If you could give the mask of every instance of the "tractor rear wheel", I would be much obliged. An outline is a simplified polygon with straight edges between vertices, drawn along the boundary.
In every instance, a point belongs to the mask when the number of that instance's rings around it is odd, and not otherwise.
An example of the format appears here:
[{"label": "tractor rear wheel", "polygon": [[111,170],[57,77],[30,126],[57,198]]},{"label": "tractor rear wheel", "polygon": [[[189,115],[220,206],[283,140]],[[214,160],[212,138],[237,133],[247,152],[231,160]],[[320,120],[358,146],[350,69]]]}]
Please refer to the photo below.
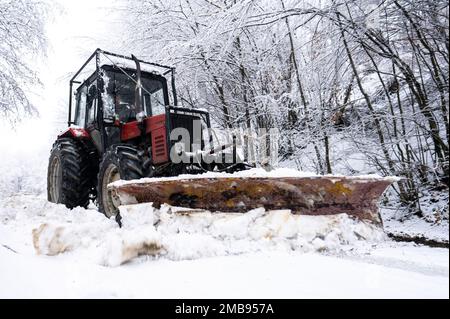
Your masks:
[{"label": "tractor rear wheel", "polygon": [[119,211],[118,209],[119,203],[118,199],[113,196],[110,190],[108,190],[107,185],[120,179],[127,180],[139,179],[144,177],[143,161],[142,160],[138,153],[138,149],[131,145],[114,145],[104,155],[100,166],[97,181],[97,195],[99,211],[104,214],[109,218],[117,215]]},{"label": "tractor rear wheel", "polygon": [[92,191],[95,179],[95,174],[93,174],[91,168],[92,164],[89,156],[89,152],[78,142],[70,138],[60,138],[53,145],[49,161],[47,180],[47,190],[48,200],[51,202],[64,204],[71,209],[78,206],[87,208],[90,198],[89,196]]}]

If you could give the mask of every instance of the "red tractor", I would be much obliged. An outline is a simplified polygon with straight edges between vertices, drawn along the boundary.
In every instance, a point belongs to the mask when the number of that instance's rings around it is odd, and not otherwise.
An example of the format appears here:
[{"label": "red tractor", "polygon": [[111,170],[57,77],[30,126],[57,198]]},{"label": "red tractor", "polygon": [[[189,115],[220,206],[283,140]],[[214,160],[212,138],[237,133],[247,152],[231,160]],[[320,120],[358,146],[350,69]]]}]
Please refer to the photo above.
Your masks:
[{"label": "red tractor", "polygon": [[[202,110],[177,107],[177,96],[175,87],[174,68],[154,63],[142,61],[133,56],[129,57],[111,53],[97,49],[70,81],[70,89],[68,129],[59,135],[52,148],[48,170],[48,201],[65,204],[69,208],[88,206],[90,200],[95,200],[100,211],[108,217],[117,215],[119,203],[108,188],[108,184],[120,179],[128,180],[160,176],[176,176],[182,173],[201,173],[207,171],[222,171],[231,172],[248,168],[236,154],[236,141],[214,149],[212,135],[208,130],[211,126],[209,114]],[[86,71],[86,66],[95,60],[95,71],[83,81],[76,81],[81,73]],[[157,72],[141,70],[141,64],[163,71]],[[123,64],[113,63],[113,58],[118,58],[128,63]],[[172,92],[169,92],[166,76],[170,76]],[[106,57],[111,63],[101,64],[101,57]],[[75,95],[74,115],[72,100]],[[209,148],[207,152],[203,151],[207,143]],[[185,138],[180,133],[187,133]],[[231,152],[223,151],[232,148]]]}]

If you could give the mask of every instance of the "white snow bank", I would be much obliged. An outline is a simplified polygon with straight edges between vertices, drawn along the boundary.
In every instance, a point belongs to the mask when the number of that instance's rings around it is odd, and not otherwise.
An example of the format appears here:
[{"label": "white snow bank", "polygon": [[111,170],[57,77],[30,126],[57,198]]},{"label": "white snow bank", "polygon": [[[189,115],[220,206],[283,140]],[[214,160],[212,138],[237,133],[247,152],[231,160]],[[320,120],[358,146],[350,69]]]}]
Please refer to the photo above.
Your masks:
[{"label": "white snow bank", "polygon": [[162,182],[162,181],[187,180],[209,178],[287,178],[291,177],[298,178],[318,177],[339,178],[350,178],[354,180],[385,180],[393,182],[399,181],[400,178],[391,176],[387,177],[383,177],[375,174],[354,176],[336,175],[320,175],[310,172],[305,172],[290,168],[279,168],[269,171],[267,171],[261,168],[254,168],[252,169],[246,170],[233,173],[234,174],[219,172],[207,172],[203,174],[198,174],[194,175],[188,174],[184,174],[174,177],[148,178],[144,178],[137,180],[126,181],[120,180],[110,184],[110,186],[118,187],[123,185],[137,183]]},{"label": "white snow bank", "polygon": [[51,203],[47,201],[46,197],[42,196],[25,195],[9,196],[4,199],[0,200],[0,224],[19,227],[44,223],[48,222],[59,223],[69,223],[75,225],[86,223],[106,227],[115,226],[116,222],[109,221],[95,209],[86,209],[78,207],[71,210],[67,209],[64,205]]},{"label": "white snow bank", "polygon": [[262,251],[341,251],[347,245],[356,245],[363,241],[367,243],[379,242],[385,239],[383,231],[371,224],[353,220],[345,214],[330,216],[307,216],[293,215],[288,211],[266,211],[262,208],[253,210],[245,214],[231,213],[219,213],[213,214],[207,211],[189,210],[167,206],[156,209],[148,203],[120,207],[123,227],[119,228],[106,219],[92,223],[89,215],[86,221],[75,224],[68,222],[47,222],[33,229],[33,242],[37,254],[55,255],[67,252],[80,252],[101,265],[118,266],[138,256],[143,255],[166,258],[172,260],[181,260]]}]

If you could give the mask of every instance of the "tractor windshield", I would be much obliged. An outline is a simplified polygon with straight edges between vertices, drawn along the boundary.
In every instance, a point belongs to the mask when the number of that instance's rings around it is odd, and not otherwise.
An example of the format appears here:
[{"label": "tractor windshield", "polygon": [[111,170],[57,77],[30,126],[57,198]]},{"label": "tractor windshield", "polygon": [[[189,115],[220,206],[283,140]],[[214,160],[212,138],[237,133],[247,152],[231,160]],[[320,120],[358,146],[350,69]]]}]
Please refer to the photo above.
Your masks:
[{"label": "tractor windshield", "polygon": [[[128,122],[136,120],[135,97],[135,81],[133,81],[135,74],[130,71],[127,75],[120,71],[105,71],[103,75],[104,87],[105,89],[102,94],[102,98],[104,107],[104,114],[105,118],[118,116],[120,122]],[[166,99],[165,94],[165,82],[161,79],[148,75],[142,74],[141,81],[143,87],[142,94],[143,99],[142,104],[146,116],[152,116],[166,113],[165,112]]]}]

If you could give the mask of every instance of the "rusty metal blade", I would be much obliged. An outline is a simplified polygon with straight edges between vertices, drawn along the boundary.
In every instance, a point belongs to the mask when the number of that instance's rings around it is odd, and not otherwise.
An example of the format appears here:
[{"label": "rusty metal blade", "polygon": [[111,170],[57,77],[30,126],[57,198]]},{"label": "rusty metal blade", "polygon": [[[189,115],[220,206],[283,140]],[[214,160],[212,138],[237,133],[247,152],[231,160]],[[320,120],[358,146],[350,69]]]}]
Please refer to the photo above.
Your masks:
[{"label": "rusty metal blade", "polygon": [[245,178],[241,177],[201,178],[151,181],[151,179],[136,182],[132,181],[110,186],[114,194],[118,196],[122,205],[147,202],[152,202],[157,207],[164,203],[174,206],[208,210],[214,212],[245,212],[255,208],[262,207],[268,210],[290,209],[294,214],[315,215],[330,215],[342,213],[346,213],[359,219],[366,220],[376,223],[381,223],[378,211],[378,200],[385,190],[394,180],[389,178],[357,177],[313,176],[315,177]]}]

